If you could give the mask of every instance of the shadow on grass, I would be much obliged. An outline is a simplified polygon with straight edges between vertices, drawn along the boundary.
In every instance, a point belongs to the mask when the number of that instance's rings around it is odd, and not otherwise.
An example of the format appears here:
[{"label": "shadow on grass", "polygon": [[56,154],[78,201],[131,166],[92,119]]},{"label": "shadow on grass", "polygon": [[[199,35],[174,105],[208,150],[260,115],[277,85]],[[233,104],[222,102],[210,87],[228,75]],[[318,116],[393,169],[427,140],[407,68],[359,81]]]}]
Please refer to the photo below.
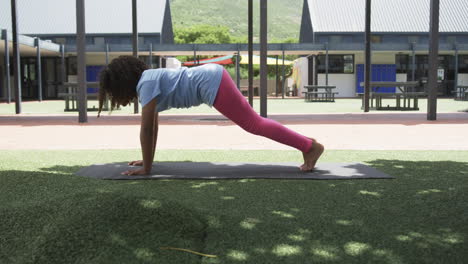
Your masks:
[{"label": "shadow on grass", "polygon": [[[20,197],[0,207],[0,263],[196,263],[200,261],[200,256],[188,254],[179,254],[169,251],[164,251],[159,248],[169,246],[187,248],[198,251],[203,251],[205,236],[206,222],[200,213],[179,203],[168,200],[161,201],[152,197],[119,191],[114,192],[99,188],[92,191],[85,186],[75,185],[76,189],[56,181],[59,175],[51,173],[8,171],[1,171],[0,179],[4,180],[10,177],[20,178],[24,177],[31,185],[21,186],[11,192],[20,192]],[[63,185],[61,189],[56,185]],[[11,194],[8,198],[15,198]]]},{"label": "shadow on grass", "polygon": [[[0,194],[1,202],[0,235],[2,250],[11,254],[0,255],[0,260],[14,260],[7,263],[44,262],[53,263],[74,262],[78,259],[90,263],[277,263],[461,263],[468,257],[467,243],[468,199],[468,163],[448,161],[411,161],[378,159],[365,162],[371,166],[397,178],[391,181],[374,180],[344,181],[274,180],[250,179],[216,181],[212,180],[101,181],[72,176],[79,166],[56,166],[45,168],[40,172],[0,171],[0,180],[7,183],[11,195]],[[158,250],[159,246],[174,246],[219,255],[217,259],[200,258],[188,253]]]}]

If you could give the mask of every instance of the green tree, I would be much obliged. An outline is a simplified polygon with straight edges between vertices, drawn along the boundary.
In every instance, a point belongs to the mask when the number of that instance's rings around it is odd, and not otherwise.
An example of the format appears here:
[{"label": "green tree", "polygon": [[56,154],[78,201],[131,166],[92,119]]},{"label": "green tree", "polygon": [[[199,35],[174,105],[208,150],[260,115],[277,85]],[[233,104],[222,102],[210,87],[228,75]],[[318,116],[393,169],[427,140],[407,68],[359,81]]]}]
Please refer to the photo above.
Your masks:
[{"label": "green tree", "polygon": [[228,27],[222,26],[200,25],[194,25],[189,27],[183,27],[179,26],[175,27],[174,32],[174,39],[176,44],[216,44],[231,43],[231,38]]},{"label": "green tree", "polygon": [[[177,26],[174,29],[174,39],[176,44],[217,44],[240,43],[247,43],[248,41],[246,36],[240,37],[235,37],[231,35],[228,27],[224,26],[214,26],[202,24],[198,24],[189,27]],[[240,73],[242,79],[248,79],[248,65],[240,65]],[[276,79],[276,67],[271,65],[268,68],[268,79]],[[268,41],[271,43],[294,43],[297,41],[293,38],[288,38],[283,40],[278,39]],[[224,65],[233,78],[235,77],[235,65]],[[259,65],[254,65],[254,78],[259,80],[259,73],[260,69]],[[176,56],[181,61],[190,61],[194,59],[193,56]],[[286,66],[286,74],[287,76],[291,74],[291,66]],[[293,60],[298,57],[294,55],[290,55],[285,58],[288,59]],[[198,59],[203,59],[208,58],[208,56],[198,56]],[[281,64],[278,72],[281,76]],[[236,57],[232,58],[235,62]]]}]

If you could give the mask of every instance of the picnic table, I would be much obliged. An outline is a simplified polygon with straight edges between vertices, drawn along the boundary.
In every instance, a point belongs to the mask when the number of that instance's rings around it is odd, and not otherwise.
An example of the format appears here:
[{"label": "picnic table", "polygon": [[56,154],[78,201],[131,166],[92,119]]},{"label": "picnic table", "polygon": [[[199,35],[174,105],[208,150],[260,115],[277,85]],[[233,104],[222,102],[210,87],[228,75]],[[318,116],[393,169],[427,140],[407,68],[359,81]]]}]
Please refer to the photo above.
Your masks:
[{"label": "picnic table", "polygon": [[[420,86],[420,82],[414,81],[412,82],[370,82],[370,87],[372,88],[370,92],[370,108],[377,110],[419,110],[418,103],[418,98],[427,96],[427,92],[420,92],[416,91],[416,87]],[[385,98],[395,98],[395,105],[393,106],[388,105],[383,107],[382,100]],[[383,87],[395,87],[401,92],[382,92],[378,90]],[[364,97],[363,95],[362,107],[364,107]],[[359,85],[364,86],[363,82]],[[374,104],[374,99],[375,101],[375,107]],[[413,101],[413,104],[410,102]]]},{"label": "picnic table", "polygon": [[[77,91],[78,83],[74,83],[66,82],[61,85],[62,91],[63,92],[58,93],[58,97],[61,97],[65,99],[65,107],[64,111],[69,112],[74,111],[78,111],[77,104],[77,98],[78,94]],[[98,82],[87,82],[87,87],[96,88],[100,87]],[[97,99],[98,97],[98,93],[87,93],[87,99]],[[109,109],[109,104],[108,100],[105,100],[104,103],[103,110],[106,111]],[[93,108],[89,108],[86,110],[91,111],[97,111],[98,109],[94,107]]]},{"label": "picnic table", "polygon": [[464,101],[468,100],[468,86],[457,86],[455,91],[455,100],[462,100]]},{"label": "picnic table", "polygon": [[335,94],[338,94],[338,92],[333,92],[333,89],[336,89],[336,86],[320,85],[307,85],[303,87],[307,89],[307,91],[303,92],[305,101],[308,102],[335,102]]}]

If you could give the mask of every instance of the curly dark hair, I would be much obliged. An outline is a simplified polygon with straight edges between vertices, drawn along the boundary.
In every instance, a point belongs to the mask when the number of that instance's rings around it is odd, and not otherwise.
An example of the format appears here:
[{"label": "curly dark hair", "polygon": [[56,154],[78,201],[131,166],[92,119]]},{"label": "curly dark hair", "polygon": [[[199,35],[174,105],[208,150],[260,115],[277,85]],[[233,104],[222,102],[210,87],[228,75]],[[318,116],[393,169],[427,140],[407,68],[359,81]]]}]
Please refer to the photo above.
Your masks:
[{"label": "curly dark hair", "polygon": [[143,72],[150,68],[141,60],[132,56],[120,56],[112,60],[110,64],[105,67],[99,74],[100,83],[98,101],[99,101],[98,118],[100,114],[107,95],[111,101],[111,111],[121,106],[125,106],[135,100],[137,97],[136,87]]}]

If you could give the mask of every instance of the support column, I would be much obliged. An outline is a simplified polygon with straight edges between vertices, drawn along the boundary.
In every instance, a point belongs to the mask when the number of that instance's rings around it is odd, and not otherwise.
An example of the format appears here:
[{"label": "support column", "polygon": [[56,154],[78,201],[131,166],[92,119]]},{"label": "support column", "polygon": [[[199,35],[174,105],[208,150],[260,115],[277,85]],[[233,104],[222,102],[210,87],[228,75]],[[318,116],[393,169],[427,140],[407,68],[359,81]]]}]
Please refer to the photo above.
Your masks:
[{"label": "support column", "polygon": [[107,66],[109,63],[109,44],[106,43],[105,50],[105,62]]},{"label": "support column", "polygon": [[318,85],[318,69],[317,71],[318,66],[317,59],[317,55],[313,55],[312,57],[313,65],[313,77],[312,84],[314,85]]},{"label": "support column", "polygon": [[[137,18],[137,0],[132,0],[132,36],[133,56],[137,58],[138,58],[138,37]],[[134,102],[134,114],[138,114],[139,110],[139,105],[138,98],[135,98],[133,104]]]},{"label": "support column", "polygon": [[66,75],[65,58],[65,48],[64,44],[61,44],[60,47],[61,56],[60,74],[60,80],[62,86],[66,81]]},{"label": "support column", "polygon": [[457,91],[458,81],[458,74],[459,62],[458,55],[459,57],[458,45],[456,44],[454,44],[455,54],[455,74],[454,83],[454,87],[453,91]]},{"label": "support column", "polygon": [[36,49],[36,59],[37,71],[36,71],[38,87],[38,101],[41,102],[42,100],[42,74],[41,55],[41,48],[40,39],[38,38],[35,39]]},{"label": "support column", "polygon": [[282,46],[282,99],[284,99],[285,95],[285,84],[286,80],[285,75],[285,51],[283,45]]},{"label": "support column", "polygon": [[153,45],[151,42],[149,45],[149,63],[151,70],[153,67]]},{"label": "support column", "polygon": [[364,87],[364,98],[363,96],[364,104],[364,112],[369,112],[369,104],[370,88],[371,66],[371,0],[366,0],[366,4],[365,27],[365,59],[364,70],[365,68],[364,79],[365,84]]},{"label": "support column", "polygon": [[76,0],[76,15],[77,35],[76,39],[77,55],[77,80],[78,78],[77,96],[79,116],[79,123],[83,123],[87,122],[87,94],[86,65],[86,46],[85,23],[85,0]]},{"label": "support column", "polygon": [[[109,45],[110,44],[106,43],[105,50],[105,64],[108,65],[109,63]],[[106,93],[106,95],[104,101],[104,108],[107,112],[108,111],[110,110],[108,97]]]},{"label": "support column", "polygon": [[437,120],[437,99],[438,85],[437,74],[438,62],[439,40],[439,0],[431,0],[430,5],[430,23],[429,54],[428,85],[428,103],[427,120]]},{"label": "support column", "polygon": [[325,64],[326,71],[325,80],[325,85],[328,86],[329,82],[329,50],[328,41],[325,45],[326,49]]},{"label": "support column", "polygon": [[416,64],[416,43],[413,42],[412,45],[412,81],[415,81],[416,77],[415,78]]},{"label": "support column", "polygon": [[253,107],[253,96],[254,92],[253,85],[253,0],[248,0],[248,62],[249,60],[248,69],[248,100],[251,107]]},{"label": "support column", "polygon": [[194,56],[193,61],[194,62],[193,65],[196,65],[197,64],[197,60],[196,47],[194,43],[193,46],[193,50],[194,54],[193,58]]},{"label": "support column", "polygon": [[13,58],[14,74],[15,96],[15,106],[16,114],[21,114],[21,82],[20,78],[21,73],[20,66],[20,54],[18,38],[18,32],[17,15],[16,0],[11,0],[12,25],[13,37]]},{"label": "support column", "polygon": [[267,0],[260,0],[260,115],[263,117],[267,117]]},{"label": "support column", "polygon": [[280,56],[276,55],[276,59],[275,72],[276,81],[275,88],[275,97],[278,97],[279,81],[279,64],[278,59],[279,61],[279,57]]},{"label": "support column", "polygon": [[7,103],[10,104],[11,102],[11,89],[10,70],[10,63],[9,44],[8,35],[7,30],[2,30],[2,34],[4,37],[4,49],[5,55],[4,55],[5,75],[5,82],[7,94]]},{"label": "support column", "polygon": [[236,84],[238,89],[240,90],[240,62],[241,56],[240,58],[240,53],[239,49],[238,49],[236,57]]}]

